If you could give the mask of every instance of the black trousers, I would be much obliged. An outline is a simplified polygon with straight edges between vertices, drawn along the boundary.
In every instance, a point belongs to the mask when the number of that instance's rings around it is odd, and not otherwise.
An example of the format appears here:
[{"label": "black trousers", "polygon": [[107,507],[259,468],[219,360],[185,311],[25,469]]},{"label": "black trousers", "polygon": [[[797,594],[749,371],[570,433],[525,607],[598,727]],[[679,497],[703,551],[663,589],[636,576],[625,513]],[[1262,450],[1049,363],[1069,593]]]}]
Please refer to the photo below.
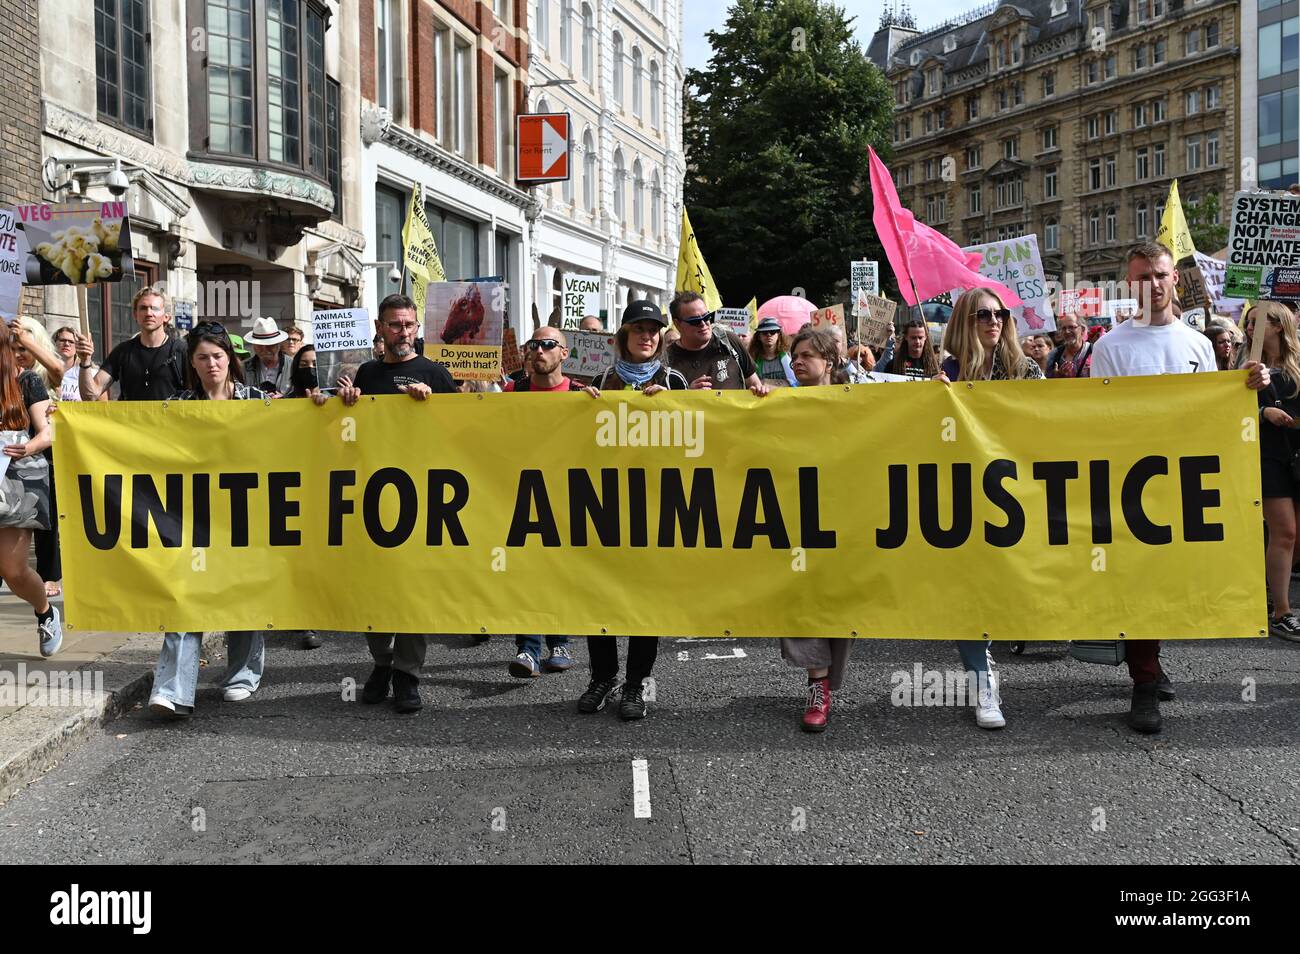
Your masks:
[{"label": "black trousers", "polygon": [[[659,639],[655,637],[634,636],[628,638],[628,653],[626,673],[627,682],[635,684],[640,683],[650,676],[657,654]],[[602,680],[617,677],[619,668],[617,636],[600,636],[586,638],[593,678]]]},{"label": "black trousers", "polygon": [[51,460],[49,479],[49,495],[50,531],[37,530],[33,532],[38,574],[45,583],[62,580],[62,572],[59,542],[59,527],[58,508],[52,461]]}]

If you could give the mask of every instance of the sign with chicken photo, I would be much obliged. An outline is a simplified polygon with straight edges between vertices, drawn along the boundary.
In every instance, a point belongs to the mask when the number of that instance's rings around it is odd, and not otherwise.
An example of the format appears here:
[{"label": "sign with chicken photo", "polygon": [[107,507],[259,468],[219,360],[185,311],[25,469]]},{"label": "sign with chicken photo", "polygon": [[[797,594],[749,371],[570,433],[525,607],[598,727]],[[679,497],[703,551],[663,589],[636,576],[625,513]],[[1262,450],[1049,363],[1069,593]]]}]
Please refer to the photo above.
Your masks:
[{"label": "sign with chicken photo", "polygon": [[504,324],[505,286],[501,281],[483,282],[449,282],[433,283],[428,286],[425,314],[425,357],[445,364],[455,380],[500,380],[501,350]]},{"label": "sign with chicken photo", "polygon": [[124,275],[135,276],[126,201],[94,202],[80,201],[59,204],[53,203],[17,205],[14,212],[25,233],[29,250],[24,281],[28,285],[86,285],[101,282],[120,282]]}]

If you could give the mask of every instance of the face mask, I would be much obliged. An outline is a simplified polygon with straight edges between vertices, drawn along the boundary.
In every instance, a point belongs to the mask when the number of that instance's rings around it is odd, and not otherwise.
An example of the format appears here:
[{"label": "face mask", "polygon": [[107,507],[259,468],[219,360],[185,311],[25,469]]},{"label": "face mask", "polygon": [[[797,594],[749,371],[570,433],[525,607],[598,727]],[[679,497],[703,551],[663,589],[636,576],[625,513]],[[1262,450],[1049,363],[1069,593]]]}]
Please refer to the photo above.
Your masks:
[{"label": "face mask", "polygon": [[316,368],[313,366],[300,365],[293,373],[292,378],[292,382],[296,389],[306,391],[318,386],[317,379]]}]

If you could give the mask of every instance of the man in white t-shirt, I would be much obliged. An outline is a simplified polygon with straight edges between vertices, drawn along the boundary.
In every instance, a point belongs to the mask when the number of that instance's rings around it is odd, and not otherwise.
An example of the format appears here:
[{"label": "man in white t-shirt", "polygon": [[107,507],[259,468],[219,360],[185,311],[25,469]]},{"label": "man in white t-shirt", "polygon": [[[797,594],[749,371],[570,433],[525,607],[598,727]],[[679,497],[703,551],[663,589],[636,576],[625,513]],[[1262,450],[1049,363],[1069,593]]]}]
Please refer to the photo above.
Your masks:
[{"label": "man in white t-shirt", "polygon": [[[1170,251],[1157,243],[1143,243],[1132,248],[1127,255],[1128,282],[1139,284],[1142,312],[1103,336],[1095,343],[1092,354],[1092,378],[1106,377],[1211,372],[1218,369],[1210,339],[1181,322],[1173,312],[1173,299],[1178,273]],[[1158,700],[1173,700],[1175,692],[1159,661],[1159,640],[1132,640],[1125,643],[1127,661],[1134,685],[1128,724],[1137,731],[1147,733],[1159,732],[1162,724]],[[1260,391],[1269,386],[1268,369],[1258,362],[1249,362],[1243,367],[1250,372],[1247,387]]]}]

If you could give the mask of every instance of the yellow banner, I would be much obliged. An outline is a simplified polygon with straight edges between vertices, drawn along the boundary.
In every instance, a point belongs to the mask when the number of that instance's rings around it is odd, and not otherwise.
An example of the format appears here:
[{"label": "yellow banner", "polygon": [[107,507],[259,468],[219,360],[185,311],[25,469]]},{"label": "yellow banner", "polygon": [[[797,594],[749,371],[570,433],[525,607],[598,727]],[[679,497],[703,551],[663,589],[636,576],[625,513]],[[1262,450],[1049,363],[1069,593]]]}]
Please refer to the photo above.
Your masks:
[{"label": "yellow banner", "polygon": [[417,315],[424,315],[427,287],[428,283],[445,281],[445,273],[422,198],[422,187],[418,182],[413,189],[402,234],[404,266],[412,278],[412,298],[415,303]]},{"label": "yellow banner", "polygon": [[1171,250],[1175,263],[1194,255],[1196,250],[1186,220],[1179,195],[1177,179],[1171,185],[1157,234],[1157,242]]},{"label": "yellow banner", "polygon": [[920,383],[779,390],[761,400],[747,393],[473,394],[365,397],[353,408],[303,401],[61,404],[56,455],[68,623],[77,629],[136,630],[301,629],[458,633],[517,633],[1031,639],[1244,637],[1265,635],[1257,407],[1242,372],[1148,378],[958,384]]}]

